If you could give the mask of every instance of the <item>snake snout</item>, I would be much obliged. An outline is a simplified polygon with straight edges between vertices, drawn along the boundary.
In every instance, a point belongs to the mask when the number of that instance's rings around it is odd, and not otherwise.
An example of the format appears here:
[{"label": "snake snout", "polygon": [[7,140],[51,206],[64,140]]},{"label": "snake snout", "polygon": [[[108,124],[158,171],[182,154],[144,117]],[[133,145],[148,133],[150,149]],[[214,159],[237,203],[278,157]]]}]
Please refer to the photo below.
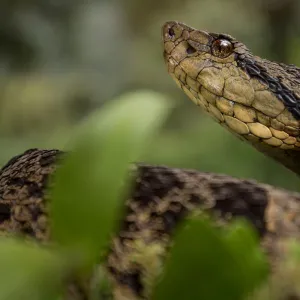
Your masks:
[{"label": "snake snout", "polygon": [[175,38],[176,34],[174,28],[173,28],[176,24],[177,23],[173,21],[169,21],[164,24],[162,28],[162,36],[164,41],[174,40],[173,39]]}]

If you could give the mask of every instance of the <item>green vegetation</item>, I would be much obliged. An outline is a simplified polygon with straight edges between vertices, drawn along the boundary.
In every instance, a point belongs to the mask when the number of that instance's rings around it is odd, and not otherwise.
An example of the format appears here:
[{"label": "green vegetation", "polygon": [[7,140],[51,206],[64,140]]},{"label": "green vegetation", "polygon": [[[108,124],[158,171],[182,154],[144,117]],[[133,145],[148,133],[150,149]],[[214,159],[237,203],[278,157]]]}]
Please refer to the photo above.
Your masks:
[{"label": "green vegetation", "polygon": [[[72,142],[73,151],[69,154],[53,179],[55,184],[51,194],[51,218],[53,245],[48,247],[41,247],[33,242],[4,237],[0,239],[0,299],[20,300],[24,299],[39,300],[62,299],[66,282],[75,281],[82,282],[93,273],[95,265],[101,264],[105,258],[103,254],[111,236],[116,229],[122,214],[122,200],[131,183],[128,174],[129,163],[139,159],[143,151],[150,145],[170,110],[169,102],[157,94],[148,92],[141,92],[126,96],[106,105],[101,111],[94,114],[79,130]],[[265,282],[268,271],[266,259],[258,247],[258,239],[250,226],[243,221],[237,221],[226,229],[217,229],[212,226],[208,218],[194,216],[181,224],[175,236],[174,246],[167,260],[165,272],[158,278],[154,291],[154,300],[169,299],[179,300],[186,299],[247,299]],[[110,288],[103,270],[99,265],[98,283],[89,291],[90,299],[105,299],[110,293]],[[293,257],[299,258],[300,248],[293,245]],[[270,294],[268,289],[259,289],[258,296]],[[289,271],[296,265],[289,262]],[[275,299],[264,297],[263,299]]]},{"label": "green vegetation", "polygon": [[196,219],[188,220],[177,234],[171,254],[170,258],[166,265],[166,272],[165,276],[158,286],[154,298],[155,300],[172,299],[223,299],[234,300],[243,299],[257,287],[267,275],[267,266],[266,261],[259,249],[257,241],[250,227],[242,222],[237,222],[233,224],[226,230],[219,232],[208,222],[202,219]]},{"label": "green vegetation", "polygon": [[[52,192],[51,223],[54,241],[51,247],[41,247],[33,242],[0,237],[0,299],[60,300],[67,280],[85,281],[96,262],[101,264],[106,244],[122,216],[122,201],[131,181],[126,171],[129,161],[140,161],[256,179],[262,182],[300,191],[299,179],[285,168],[234,137],[205,115],[182,93],[168,75],[163,61],[160,33],[161,25],[167,20],[174,19],[211,32],[226,32],[243,42],[258,56],[300,66],[300,20],[299,15],[300,1],[261,0],[257,1],[235,0],[119,0],[77,1],[1,1],[0,64],[1,68],[0,89],[0,165],[4,165],[10,158],[30,148],[73,150],[55,177],[56,185]],[[226,229],[215,230],[207,219],[190,219],[181,225],[176,235],[174,246],[166,265],[166,271],[158,280],[154,292],[157,299],[169,298],[182,300],[182,293],[188,298],[229,299],[245,298],[264,300],[300,300],[300,247],[296,244],[285,245],[288,259],[277,272],[263,285],[266,273],[264,256],[258,248],[255,234],[249,226],[239,221]],[[98,299],[111,291],[101,267],[95,281],[100,285],[91,291],[91,299]],[[110,104],[112,96],[125,94],[128,90],[138,91],[142,86],[163,94],[144,93],[130,94],[127,100],[120,99]],[[94,116],[79,129],[76,125],[92,111]],[[165,103],[163,95],[168,95],[173,101]],[[65,142],[77,131],[72,143]],[[178,105],[169,112],[170,102]],[[258,288],[252,295],[254,285]],[[163,122],[168,113],[170,118]],[[96,112],[104,104],[103,110]]]}]

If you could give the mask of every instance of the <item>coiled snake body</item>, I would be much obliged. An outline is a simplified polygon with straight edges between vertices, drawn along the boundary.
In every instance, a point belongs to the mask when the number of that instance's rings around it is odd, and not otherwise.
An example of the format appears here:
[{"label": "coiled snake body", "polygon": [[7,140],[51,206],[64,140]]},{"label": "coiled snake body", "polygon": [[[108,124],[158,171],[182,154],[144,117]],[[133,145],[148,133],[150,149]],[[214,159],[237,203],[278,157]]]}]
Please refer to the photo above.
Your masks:
[{"label": "coiled snake body", "polygon": [[[241,180],[222,175],[211,174],[194,171],[155,166],[138,165],[135,183],[130,196],[125,202],[127,211],[118,235],[113,238],[106,265],[114,284],[114,299],[148,299],[151,294],[151,284],[155,276],[160,273],[166,250],[170,245],[172,233],[179,221],[192,211],[199,210],[211,213],[218,223],[225,224],[237,215],[247,218],[258,231],[263,248],[269,254],[272,263],[281,256],[281,241],[290,237],[300,239],[300,195],[248,180]],[[300,176],[300,134],[299,130],[300,110],[300,68],[268,61],[252,55],[244,44],[227,35],[209,33],[196,30],[177,22],[167,22],[163,27],[164,57],[170,74],[179,86],[196,104],[200,106],[221,124],[240,138],[249,142],[259,150],[272,157]],[[3,234],[20,234],[29,236],[43,242],[49,239],[48,215],[46,186],[48,182],[48,176],[54,172],[62,155],[61,151],[32,149],[11,159],[0,171],[0,229]],[[86,298],[78,292],[76,296],[80,299]]]}]

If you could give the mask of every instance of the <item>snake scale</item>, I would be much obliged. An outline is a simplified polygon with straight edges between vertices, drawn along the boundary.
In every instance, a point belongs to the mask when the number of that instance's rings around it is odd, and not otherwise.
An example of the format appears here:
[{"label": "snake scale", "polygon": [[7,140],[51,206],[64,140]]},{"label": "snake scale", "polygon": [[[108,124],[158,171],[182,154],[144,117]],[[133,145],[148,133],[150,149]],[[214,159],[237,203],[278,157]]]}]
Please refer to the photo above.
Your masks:
[{"label": "snake scale", "polygon": [[217,34],[196,30],[178,22],[167,22],[163,28],[164,50],[164,56],[170,74],[181,89],[199,106],[207,113],[215,118],[219,123],[241,139],[249,142],[260,151],[275,159],[296,173],[300,174],[300,130],[299,126],[300,114],[300,69],[293,65],[287,65],[266,60],[252,54],[245,45],[226,34]]},{"label": "snake scale", "polygon": [[[137,175],[130,196],[124,200],[126,207],[126,213],[117,236],[113,237],[107,258],[106,266],[114,285],[114,299],[149,299],[151,295],[150,282],[161,270],[166,251],[171,244],[173,229],[190,211],[206,211],[212,214],[217,224],[225,224],[236,216],[244,216],[254,225],[261,239],[262,248],[269,254],[271,264],[275,262],[281,254],[281,241],[289,237],[300,238],[300,195],[248,180],[237,179],[226,176],[160,166],[136,165]],[[221,124],[240,138],[249,142],[256,148],[285,166],[300,176],[300,133],[299,129],[300,111],[300,69],[294,66],[269,61],[253,55],[246,46],[229,35],[210,33],[194,29],[177,22],[168,22],[163,26],[162,33],[164,48],[164,57],[169,73],[183,91],[199,106]],[[19,234],[34,238],[41,242],[47,242],[49,238],[48,214],[47,203],[48,199],[46,191],[49,175],[53,174],[65,154],[58,150],[31,149],[13,158],[0,170],[0,228],[3,235]]]}]

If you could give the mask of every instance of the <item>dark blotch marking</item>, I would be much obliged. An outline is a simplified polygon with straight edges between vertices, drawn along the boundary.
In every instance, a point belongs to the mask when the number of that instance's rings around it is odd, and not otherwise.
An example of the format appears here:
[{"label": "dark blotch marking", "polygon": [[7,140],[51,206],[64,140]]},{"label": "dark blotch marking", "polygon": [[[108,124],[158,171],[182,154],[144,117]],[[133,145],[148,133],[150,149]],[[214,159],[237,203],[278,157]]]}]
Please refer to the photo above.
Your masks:
[{"label": "dark blotch marking", "polygon": [[247,65],[246,67],[247,71],[249,74],[250,75],[259,75],[260,73],[260,72],[259,68],[254,65]]},{"label": "dark blotch marking", "polygon": [[43,213],[40,207],[35,205],[32,207],[30,207],[30,210],[32,218],[33,221],[37,221],[37,220]]},{"label": "dark blotch marking", "polygon": [[21,230],[22,233],[26,235],[28,235],[34,237],[35,237],[35,233],[31,225],[27,224],[23,226]]},{"label": "dark blotch marking", "polygon": [[44,193],[43,192],[42,188],[35,182],[27,182],[28,187],[28,191],[29,195],[37,198],[43,198]]},{"label": "dark blotch marking", "polygon": [[[175,172],[170,171],[167,167],[150,167],[145,165],[141,165],[138,170],[139,174],[137,176],[138,179],[132,189],[132,198],[131,203],[135,202],[141,211],[143,208],[147,207],[156,200],[161,199],[159,200],[164,201],[163,197],[164,198],[172,189],[177,188],[181,190],[184,189],[184,182],[177,176]],[[164,223],[165,231],[164,233],[171,232],[176,224],[177,220],[183,218],[185,214],[184,207],[178,212],[170,211],[164,215],[163,214],[157,215],[156,212],[153,212],[151,217],[155,217],[162,218]],[[133,223],[126,220],[122,222],[121,231],[134,231]],[[125,215],[129,215],[133,211],[127,206],[125,210]],[[157,205],[156,203],[153,205]]]},{"label": "dark blotch marking", "polygon": [[199,205],[205,202],[205,199],[201,199],[200,195],[197,195],[192,193],[190,196],[189,202],[196,205]]},{"label": "dark blotch marking", "polygon": [[26,181],[26,179],[22,177],[14,177],[10,179],[8,183],[8,185],[12,185],[20,187],[24,186],[24,185]]},{"label": "dark blotch marking", "polygon": [[297,104],[297,100],[292,94],[288,93],[283,93],[281,96],[283,100],[284,103],[288,106],[295,106]]},{"label": "dark blotch marking", "polygon": [[171,234],[174,230],[178,224],[187,214],[187,209],[182,206],[179,212],[171,211],[173,210],[168,210],[161,215],[162,218],[164,223],[164,228],[162,234]]},{"label": "dark blotch marking", "polygon": [[175,210],[169,209],[162,213],[152,212],[151,215],[151,219],[155,220],[156,219],[161,219],[163,222],[163,228],[157,232],[162,235],[168,234],[172,234],[173,232],[176,228],[179,222],[184,219],[188,213],[187,209],[183,206],[176,202],[177,206],[176,212]]},{"label": "dark blotch marking", "polygon": [[25,177],[15,177],[11,179],[8,184],[9,185],[20,187],[27,186],[29,195],[38,198],[42,198],[44,194],[43,191],[43,189],[35,182],[27,180]]},{"label": "dark blotch marking", "polygon": [[126,273],[122,273],[118,272],[115,268],[111,267],[108,267],[109,271],[112,273],[119,283],[128,287],[132,290],[140,297],[144,296],[143,295],[143,286],[141,282],[141,276],[140,271],[136,270],[135,272]]},{"label": "dark blotch marking", "polygon": [[[269,88],[275,95],[278,99],[284,103],[288,110],[289,110],[296,120],[300,120],[300,109],[298,106],[300,100],[285,84],[281,82],[282,77],[274,77],[270,76],[266,68],[255,61],[255,59],[251,57],[246,57],[243,55],[236,55],[236,59],[238,66],[248,73],[252,77],[259,79],[263,83],[268,84]],[[291,68],[295,67],[290,65],[291,69],[285,70],[289,73],[293,74],[298,77],[300,76],[296,71]]]},{"label": "dark blotch marking", "polygon": [[0,203],[0,223],[4,222],[5,221],[10,219],[11,213],[11,209],[9,204],[5,203]]},{"label": "dark blotch marking", "polygon": [[57,161],[57,157],[59,153],[59,151],[57,151],[57,154],[56,152],[54,156],[53,153],[54,152],[44,153],[40,160],[40,163],[41,167],[45,167],[53,164]]},{"label": "dark blotch marking", "polygon": [[268,197],[266,191],[262,188],[255,185],[250,182],[243,184],[243,182],[221,182],[219,183],[212,183],[210,187],[215,194],[215,198],[216,204],[214,208],[215,209],[220,212],[222,216],[223,216],[229,213],[234,216],[240,216],[244,217],[250,221],[255,227],[258,231],[261,237],[266,233],[265,210],[267,206],[268,201]]},{"label": "dark blotch marking", "polygon": [[297,120],[300,120],[300,111],[298,107],[297,108],[295,107],[291,107],[293,108],[288,108],[289,110]]},{"label": "dark blotch marking", "polygon": [[145,166],[141,166],[139,170],[138,180],[134,188],[133,201],[138,202],[141,207],[147,206],[157,198],[162,199],[167,195],[169,191],[175,188],[184,189],[184,184],[176,174],[172,172],[167,168],[161,167],[157,167],[158,169]]}]

